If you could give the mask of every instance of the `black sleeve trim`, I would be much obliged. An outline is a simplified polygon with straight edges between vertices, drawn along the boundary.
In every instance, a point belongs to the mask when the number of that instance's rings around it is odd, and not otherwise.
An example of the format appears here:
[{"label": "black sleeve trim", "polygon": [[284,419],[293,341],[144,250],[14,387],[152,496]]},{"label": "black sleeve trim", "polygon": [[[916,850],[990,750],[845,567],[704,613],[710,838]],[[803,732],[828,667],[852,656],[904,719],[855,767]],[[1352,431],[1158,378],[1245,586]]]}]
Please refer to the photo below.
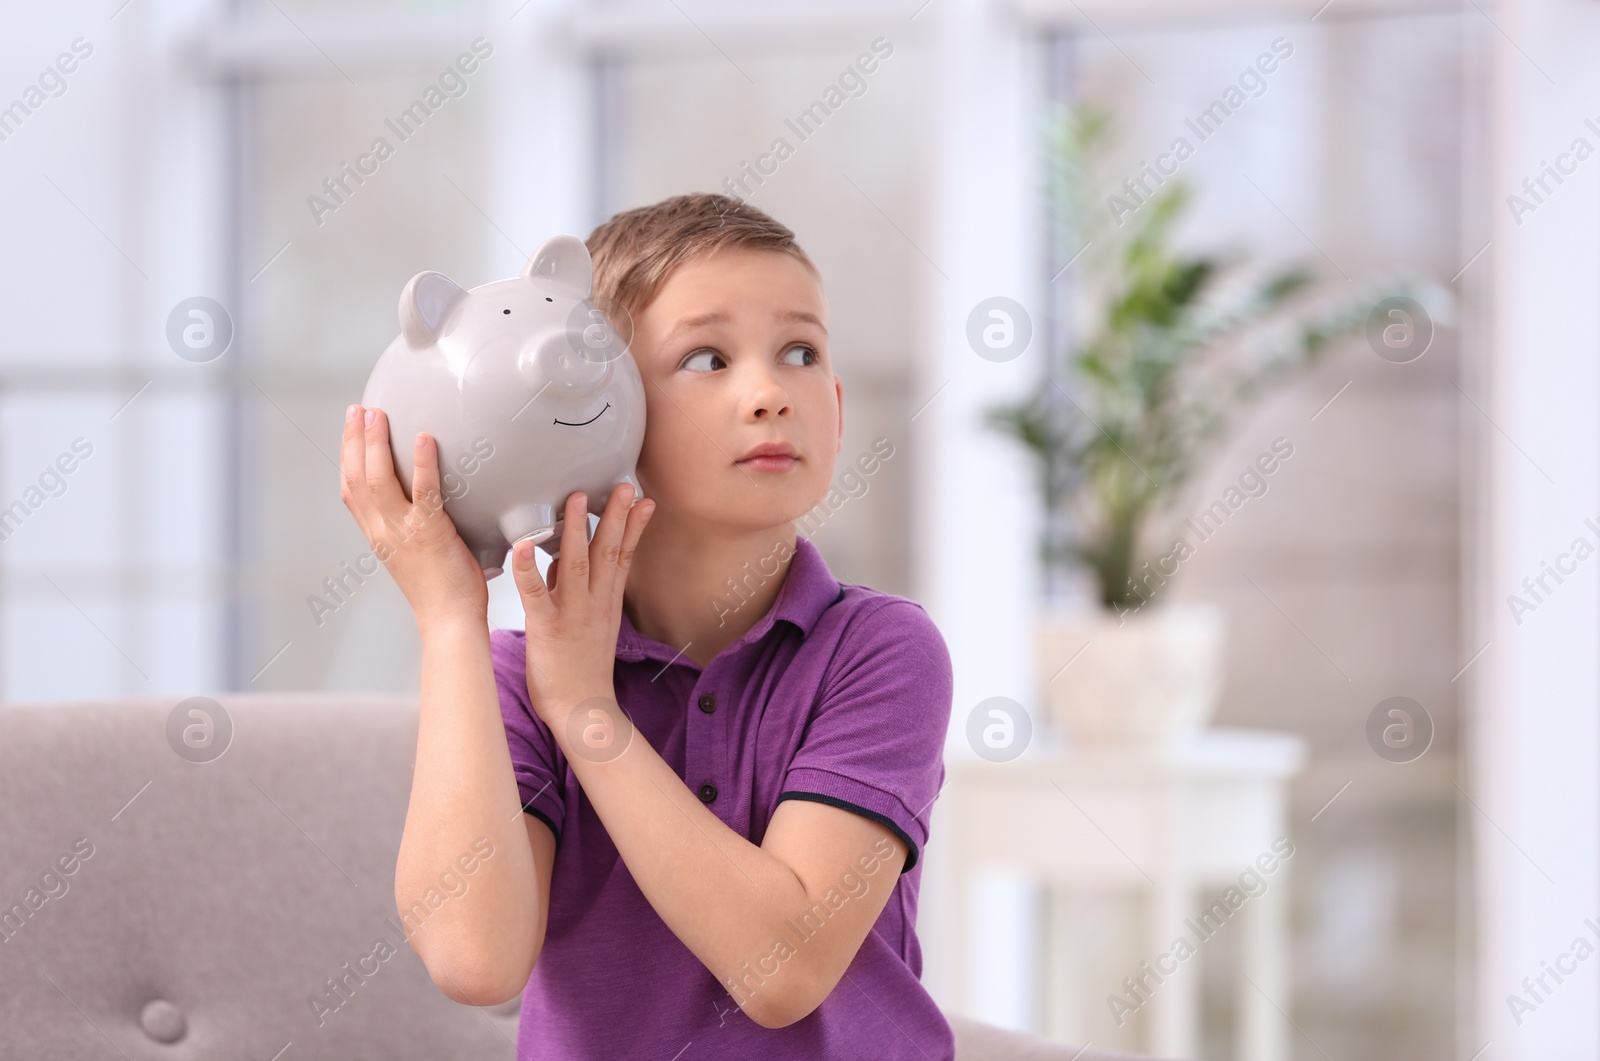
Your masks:
[{"label": "black sleeve trim", "polygon": [[550,829],[558,845],[560,838],[560,830],[555,824],[547,815],[531,806],[525,806],[523,809],[525,813],[530,814],[534,816],[546,824]]},{"label": "black sleeve trim", "polygon": [[908,854],[901,873],[909,872],[918,861],[919,853],[916,843],[891,819],[883,815],[850,802],[833,796],[799,791],[786,791],[781,793],[778,798],[779,803],[787,799],[796,799],[817,802],[836,807],[859,815],[886,826],[907,846]]}]

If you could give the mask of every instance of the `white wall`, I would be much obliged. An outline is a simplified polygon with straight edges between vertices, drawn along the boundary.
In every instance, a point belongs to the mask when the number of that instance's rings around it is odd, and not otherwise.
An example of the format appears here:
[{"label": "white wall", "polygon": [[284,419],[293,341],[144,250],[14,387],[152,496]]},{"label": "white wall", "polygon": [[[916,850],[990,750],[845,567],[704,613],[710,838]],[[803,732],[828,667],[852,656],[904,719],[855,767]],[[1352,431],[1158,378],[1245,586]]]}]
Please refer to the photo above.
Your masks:
[{"label": "white wall", "polygon": [[[966,716],[985,698],[1007,695],[1031,710],[1037,706],[1033,653],[1036,528],[1031,474],[1016,445],[980,425],[980,409],[1037,385],[1046,347],[1037,179],[1042,50],[1023,29],[983,0],[939,1],[919,16],[932,21],[936,94],[928,101],[932,113],[928,211],[922,229],[928,264],[917,272],[918,372],[913,405],[926,404],[911,425],[921,473],[913,488],[916,586],[950,647],[956,677],[948,756],[972,756],[965,739]],[[991,880],[983,894],[1005,924],[976,935],[969,954],[974,976],[992,986],[972,1015],[1015,1027],[1034,1025],[1033,998],[1017,972],[1029,953],[1007,943],[1038,931],[1030,916],[1028,882],[1002,877]],[[999,364],[979,357],[967,340],[967,318],[979,302],[994,296],[1010,297],[1032,311],[1033,341],[1020,357]],[[955,987],[948,978],[967,974],[943,961],[951,942],[929,936],[929,989],[942,1001]],[[924,888],[929,908],[946,901],[939,884],[942,853],[931,844]],[[920,924],[944,923],[928,908]]]},{"label": "white wall", "polygon": [[1491,35],[1490,183],[1492,319],[1480,392],[1484,538],[1475,616],[1482,639],[1491,642],[1478,670],[1471,781],[1479,883],[1479,1043],[1494,1043],[1486,1057],[1526,1059],[1600,1056],[1600,959],[1584,960],[1531,1011],[1513,1015],[1508,995],[1535,1001],[1520,983],[1573,950],[1575,937],[1600,945],[1584,920],[1600,914],[1600,736],[1595,720],[1600,703],[1600,558],[1585,561],[1518,623],[1506,601],[1525,577],[1538,575],[1579,537],[1600,541],[1584,521],[1600,516],[1600,166],[1592,157],[1518,224],[1504,199],[1581,135],[1600,148],[1600,137],[1583,119],[1600,119],[1600,6],[1568,0],[1507,0],[1494,10],[1501,35]]},{"label": "white wall", "polygon": [[222,298],[220,114],[215,102],[195,86],[177,48],[182,35],[201,15],[205,4],[35,5],[13,13],[0,40],[0,106],[20,97],[78,37],[84,51],[59,94],[49,96],[0,142],[0,307],[0,366],[7,388],[0,428],[0,506],[10,505],[80,435],[93,453],[68,476],[65,491],[39,506],[0,549],[5,606],[0,614],[0,698],[51,699],[100,694],[190,693],[219,681],[221,523],[214,503],[223,473],[215,446],[221,414],[215,397],[201,393],[212,366],[190,364],[176,357],[164,338],[167,314],[177,302],[194,294]]}]

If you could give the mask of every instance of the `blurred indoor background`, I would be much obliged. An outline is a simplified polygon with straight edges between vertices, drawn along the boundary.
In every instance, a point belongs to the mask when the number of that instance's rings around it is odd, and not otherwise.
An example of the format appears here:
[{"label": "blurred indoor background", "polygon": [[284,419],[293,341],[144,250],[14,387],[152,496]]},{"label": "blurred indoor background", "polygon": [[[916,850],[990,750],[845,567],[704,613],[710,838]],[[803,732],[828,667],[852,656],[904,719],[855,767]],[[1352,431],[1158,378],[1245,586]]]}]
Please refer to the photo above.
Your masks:
[{"label": "blurred indoor background", "polygon": [[[1226,678],[1213,726],[1283,731],[1304,740],[1305,763],[1285,779],[1284,830],[1294,841],[1278,987],[1257,989],[1286,1023],[1279,1056],[1376,1059],[1600,1057],[1600,963],[1582,963],[1556,993],[1526,989],[1600,910],[1597,567],[1580,562],[1523,610],[1511,601],[1600,516],[1600,161],[1600,6],[1584,0],[905,0],[827,4],[514,0],[100,0],[10,7],[0,47],[0,117],[0,506],[0,696],[11,702],[235,690],[416,690],[419,640],[405,599],[382,574],[320,614],[311,601],[368,547],[338,496],[340,416],[397,330],[396,294],[424,268],[471,286],[514,274],[547,235],[587,233],[613,212],[683,192],[735,190],[792,228],[824,274],[846,411],[842,462],[887,436],[896,455],[815,537],[838,577],[920,600],[943,630],[957,668],[948,762],[974,760],[967,718],[986,697],[1007,696],[1030,715],[1039,754],[1062,743],[1035,676],[1041,510],[1025,452],[979,422],[985,404],[1026,395],[1081,334],[1079,245],[1052,219],[1050,127],[1062,107],[1096,103],[1115,119],[1108,171],[1132,177],[1184,135],[1197,147],[1180,169],[1195,196],[1173,238],[1179,247],[1239,250],[1260,266],[1308,264],[1321,292],[1369,298],[1402,274],[1444,291],[1423,356],[1386,358],[1359,329],[1238,417],[1191,484],[1194,502],[1216,498],[1277,438],[1295,454],[1182,570],[1173,597],[1219,603],[1227,617]],[[1119,1024],[1106,999],[1167,941],[1149,936],[1137,889],[1056,886],[1002,864],[979,874],[957,915],[939,804],[924,882],[925,979],[937,997],[980,1017],[1069,1041],[1154,1051],[1163,1041],[1146,1012]],[[1236,1011],[1249,937],[1221,935],[1195,961],[1199,1057],[1244,1057]],[[1009,361],[978,356],[967,325],[978,304],[999,295],[1016,301],[1031,320],[1032,343]],[[1368,715],[1396,695],[1422,706],[1433,729],[1423,754],[1399,763],[1369,740]],[[1280,39],[1292,49],[1202,142],[1188,125]],[[194,298],[213,302],[209,354],[179,339]],[[394,148],[362,181],[327,190],[381,136]],[[493,623],[519,625],[521,611],[506,578],[491,581]],[[391,124],[433,85],[446,93],[402,139]],[[844,94],[799,136],[794,121],[839,84]],[[1096,826],[1082,843],[1118,846],[1117,828]],[[864,51],[878,56],[872,72],[840,82]],[[760,163],[780,137],[793,148],[779,164]],[[950,932],[970,930],[972,943],[957,963]],[[47,474],[77,443],[75,471]],[[1122,183],[1089,189],[1102,206]]]}]

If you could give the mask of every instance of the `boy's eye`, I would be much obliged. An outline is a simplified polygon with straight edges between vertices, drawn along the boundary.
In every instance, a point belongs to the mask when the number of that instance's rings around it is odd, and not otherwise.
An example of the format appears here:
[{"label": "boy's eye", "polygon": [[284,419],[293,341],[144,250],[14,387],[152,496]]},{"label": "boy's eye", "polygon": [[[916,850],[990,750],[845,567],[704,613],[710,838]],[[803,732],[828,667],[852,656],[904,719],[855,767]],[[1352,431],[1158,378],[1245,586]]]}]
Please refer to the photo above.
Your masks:
[{"label": "boy's eye", "polygon": [[[693,352],[684,359],[679,367],[694,371],[709,371],[728,366],[725,360],[716,350],[702,349]],[[821,359],[815,348],[808,344],[798,343],[786,349],[782,355],[784,363],[803,367],[817,364]],[[800,358],[797,362],[792,355],[800,351]]]},{"label": "boy's eye", "polygon": [[[802,351],[805,355],[809,355],[809,360],[803,356],[798,364],[804,366],[816,364],[821,357],[814,348],[807,344],[796,344],[785,351],[783,356],[787,359],[794,351]],[[790,360],[791,364],[797,363]]]},{"label": "boy's eye", "polygon": [[682,363],[680,367],[697,371],[710,370],[715,366],[702,359],[713,359],[721,365],[725,365],[720,354],[715,351],[707,349],[703,349],[691,353]]}]

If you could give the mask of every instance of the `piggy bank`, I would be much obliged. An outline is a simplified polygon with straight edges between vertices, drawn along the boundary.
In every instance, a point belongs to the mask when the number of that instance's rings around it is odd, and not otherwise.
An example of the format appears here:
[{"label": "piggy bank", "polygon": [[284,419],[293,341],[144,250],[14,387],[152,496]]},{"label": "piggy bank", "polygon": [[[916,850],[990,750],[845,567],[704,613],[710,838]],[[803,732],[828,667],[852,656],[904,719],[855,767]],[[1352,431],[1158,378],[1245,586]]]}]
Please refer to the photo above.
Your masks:
[{"label": "piggy bank", "polygon": [[558,557],[565,498],[575,490],[585,491],[591,512],[601,512],[614,486],[628,482],[643,497],[635,472],[644,432],[645,398],[642,380],[623,339],[591,300],[593,269],[585,243],[572,236],[556,235],[541,245],[518,277],[464,289],[439,272],[422,272],[407,282],[399,302],[401,333],[380,356],[365,388],[362,404],[386,412],[396,472],[408,496],[412,498],[414,438],[420,430],[433,435],[438,447],[443,507],[488,579],[501,573],[509,547],[526,537]]}]

